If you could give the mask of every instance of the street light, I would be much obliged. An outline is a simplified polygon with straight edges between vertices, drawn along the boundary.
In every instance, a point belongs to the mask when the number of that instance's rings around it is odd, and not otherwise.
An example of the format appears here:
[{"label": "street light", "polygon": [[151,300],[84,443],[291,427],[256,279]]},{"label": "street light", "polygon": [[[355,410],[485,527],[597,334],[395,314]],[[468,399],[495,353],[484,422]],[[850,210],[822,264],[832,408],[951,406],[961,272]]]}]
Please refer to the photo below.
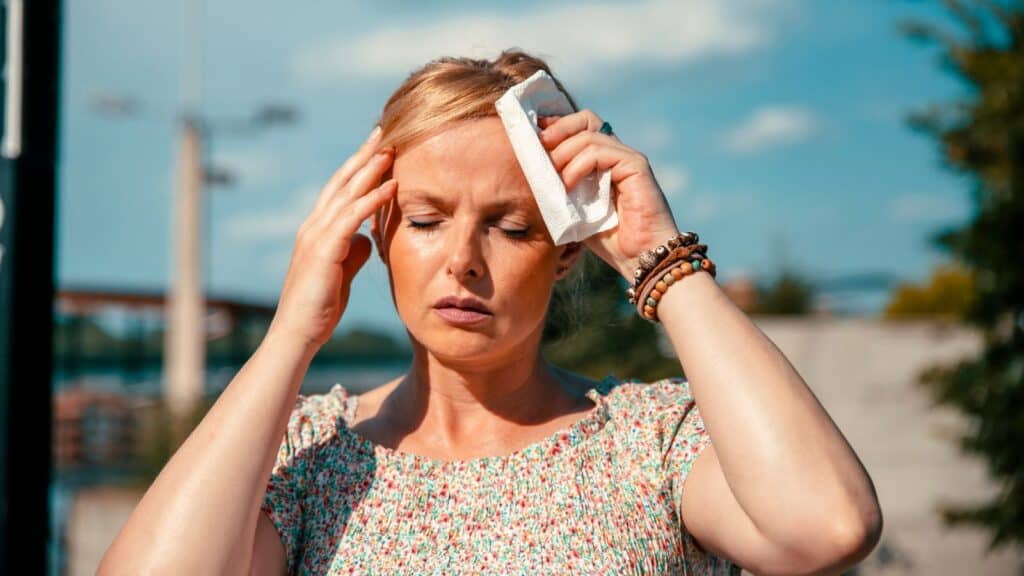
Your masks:
[{"label": "street light", "polygon": [[[289,105],[277,103],[263,105],[247,116],[235,117],[222,116],[213,118],[208,117],[196,119],[199,137],[202,183],[209,187],[229,188],[236,184],[238,177],[231,169],[217,165],[213,159],[213,143],[215,134],[218,138],[225,136],[252,137],[276,126],[287,126],[298,122],[299,114],[295,108]],[[209,206],[209,196],[203,195],[204,228],[203,233],[206,244],[204,248],[204,280],[209,282],[212,277],[212,229]]]},{"label": "street light", "polygon": [[[229,170],[215,167],[209,159],[214,134],[234,135],[248,137],[277,125],[287,125],[297,122],[298,112],[290,106],[279,104],[266,104],[248,116],[212,118],[191,112],[175,111],[172,118],[179,126],[178,191],[174,199],[176,204],[174,230],[175,257],[167,306],[168,329],[165,335],[164,394],[176,421],[174,433],[176,440],[182,440],[188,431],[180,427],[185,421],[180,417],[190,414],[202,396],[205,380],[205,356],[206,334],[204,326],[205,310],[204,280],[210,272],[200,275],[203,263],[209,264],[210,244],[203,246],[199,236],[210,243],[210,221],[206,207],[207,197],[203,192],[204,185],[230,185],[236,180]],[[132,98],[108,94],[97,94],[92,99],[93,108],[104,114],[123,117],[141,115],[143,106]]]}]

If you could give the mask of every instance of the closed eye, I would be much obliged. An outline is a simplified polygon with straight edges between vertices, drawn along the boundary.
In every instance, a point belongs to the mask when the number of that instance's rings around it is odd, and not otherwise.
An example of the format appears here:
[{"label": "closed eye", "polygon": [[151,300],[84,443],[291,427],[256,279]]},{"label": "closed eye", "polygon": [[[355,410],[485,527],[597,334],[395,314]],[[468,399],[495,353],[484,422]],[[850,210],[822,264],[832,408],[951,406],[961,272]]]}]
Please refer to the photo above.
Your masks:
[{"label": "closed eye", "polygon": [[[426,232],[433,232],[433,228],[440,223],[439,221],[427,222],[419,222],[412,220],[408,220],[408,226],[411,228]],[[523,229],[506,229],[498,227],[508,237],[515,239],[525,238],[530,233],[530,227]]]}]

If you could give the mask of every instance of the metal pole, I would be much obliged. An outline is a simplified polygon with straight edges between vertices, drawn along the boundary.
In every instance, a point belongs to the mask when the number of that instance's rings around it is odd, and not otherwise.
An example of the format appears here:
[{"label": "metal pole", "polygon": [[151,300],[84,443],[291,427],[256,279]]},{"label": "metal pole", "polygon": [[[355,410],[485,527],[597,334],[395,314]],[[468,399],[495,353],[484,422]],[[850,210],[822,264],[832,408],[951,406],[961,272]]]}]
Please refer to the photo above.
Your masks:
[{"label": "metal pole", "polygon": [[202,264],[204,206],[203,197],[203,122],[201,118],[202,83],[203,74],[204,6],[202,0],[191,0],[183,4],[183,18],[181,88],[181,102],[182,112],[180,117],[177,189],[174,195],[174,221],[172,228],[174,251],[167,307],[168,328],[165,337],[164,374],[164,396],[175,423],[172,437],[177,445],[189,431],[179,426],[197,405],[203,394],[205,377],[205,297],[203,293]]},{"label": "metal pole", "polygon": [[54,245],[59,87],[60,1],[35,0],[31,2],[6,2],[4,16],[12,28],[2,28],[5,67],[3,156],[0,160],[0,331],[0,574],[47,574],[49,541],[59,536],[50,532],[53,337]]},{"label": "metal pole", "polygon": [[178,416],[186,415],[197,405],[203,394],[206,337],[204,327],[205,303],[202,287],[201,271],[203,226],[201,128],[193,117],[185,116],[181,122],[179,152],[177,192],[174,196],[174,249],[170,296],[168,302],[168,327],[165,344],[165,396],[169,408]]}]

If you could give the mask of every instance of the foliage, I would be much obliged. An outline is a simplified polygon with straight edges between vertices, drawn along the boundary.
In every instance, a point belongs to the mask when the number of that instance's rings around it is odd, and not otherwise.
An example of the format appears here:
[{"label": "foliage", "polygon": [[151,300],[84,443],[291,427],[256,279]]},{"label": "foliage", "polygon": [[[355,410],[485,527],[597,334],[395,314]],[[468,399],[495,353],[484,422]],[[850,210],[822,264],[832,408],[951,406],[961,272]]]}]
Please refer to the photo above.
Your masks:
[{"label": "foliage", "polygon": [[961,1],[945,1],[954,21],[967,33],[957,36],[924,23],[904,23],[903,29],[910,37],[941,46],[944,65],[971,88],[962,100],[925,109],[909,117],[910,125],[937,140],[945,164],[970,179],[975,210],[969,224],[941,231],[933,240],[974,274],[976,293],[967,310],[966,319],[985,333],[985,347],[978,357],[950,365],[933,367],[924,373],[921,381],[938,403],[954,406],[967,416],[970,426],[960,445],[966,452],[982,456],[997,487],[996,496],[987,502],[945,505],[943,516],[950,524],[982,526],[991,533],[990,548],[1024,545],[1024,418],[1024,268],[1021,264],[1024,253],[1024,114],[1024,4],[1017,2],[979,2],[968,5]]},{"label": "foliage", "polygon": [[166,401],[162,398],[146,406],[138,408],[135,416],[139,425],[138,453],[134,468],[134,475],[129,481],[132,485],[142,488],[149,487],[160,472],[188,436],[198,425],[217,399],[217,395],[209,395],[202,398],[189,413],[175,419]]},{"label": "foliage", "polygon": [[665,357],[659,346],[659,332],[655,325],[640,317],[625,298],[626,283],[619,273],[589,251],[585,251],[571,276],[556,285],[544,332],[543,355],[553,364],[598,379],[610,374],[622,379],[634,378],[649,381],[683,374],[679,361],[673,357]]},{"label": "foliage", "polygon": [[762,284],[757,291],[757,297],[752,314],[767,315],[802,315],[810,313],[813,307],[813,291],[810,283],[800,275],[791,271],[784,271],[770,284]]},{"label": "foliage", "polygon": [[342,334],[334,337],[325,344],[318,353],[319,359],[342,360],[358,360],[364,362],[400,359],[408,359],[411,354],[408,343],[401,343],[390,335],[372,329],[355,327]]},{"label": "foliage", "polygon": [[898,287],[891,297],[882,315],[890,319],[935,318],[953,321],[960,321],[966,319],[975,295],[975,280],[972,271],[954,263],[940,266],[935,269],[926,284],[922,285],[907,283]]}]

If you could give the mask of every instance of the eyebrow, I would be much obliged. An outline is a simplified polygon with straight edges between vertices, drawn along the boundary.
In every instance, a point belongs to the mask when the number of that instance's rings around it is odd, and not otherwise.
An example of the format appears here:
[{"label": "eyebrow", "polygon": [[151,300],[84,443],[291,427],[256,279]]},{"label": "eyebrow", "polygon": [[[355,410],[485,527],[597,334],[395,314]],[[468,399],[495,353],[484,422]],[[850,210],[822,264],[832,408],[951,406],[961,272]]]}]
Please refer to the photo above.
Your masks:
[{"label": "eyebrow", "polygon": [[[403,189],[406,194],[411,195],[417,200],[421,200],[431,204],[445,208],[449,208],[452,203],[449,199],[435,194],[428,190],[412,189],[413,190]],[[527,204],[523,201],[515,199],[505,199],[492,202],[486,204],[486,208],[500,209],[505,210],[511,208],[526,208]]]}]

